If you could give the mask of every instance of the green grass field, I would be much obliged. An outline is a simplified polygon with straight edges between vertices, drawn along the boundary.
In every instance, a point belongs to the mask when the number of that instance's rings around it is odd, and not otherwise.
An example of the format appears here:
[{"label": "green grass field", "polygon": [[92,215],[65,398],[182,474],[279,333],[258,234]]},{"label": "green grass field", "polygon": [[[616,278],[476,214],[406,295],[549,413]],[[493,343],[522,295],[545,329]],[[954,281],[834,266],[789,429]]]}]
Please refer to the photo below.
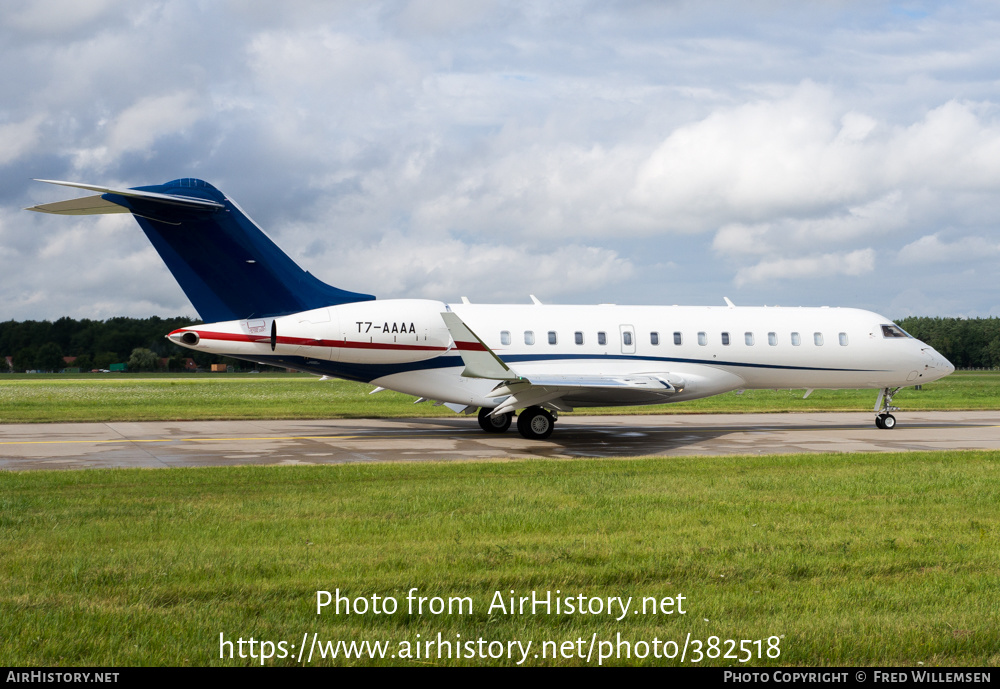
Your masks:
[{"label": "green grass field", "polygon": [[[75,421],[134,421],[220,419],[288,419],[447,416],[452,412],[428,403],[413,405],[414,397],[388,391],[369,396],[372,386],[338,380],[322,381],[307,375],[264,374],[256,375],[212,374],[155,375],[88,374],[75,376],[57,375],[0,375],[0,423]],[[752,390],[739,395],[730,393],[692,402],[644,407],[606,408],[577,413],[719,413],[809,411],[867,411],[873,408],[877,392],[870,390],[816,391],[806,400],[801,390]],[[896,405],[909,410],[959,409],[964,410],[1000,409],[1000,371],[957,372],[918,391],[907,387],[896,396]]]},{"label": "green grass field", "polygon": [[[388,641],[392,652],[419,639],[533,641],[532,655],[544,641],[615,640],[638,642],[725,639],[775,640],[780,657],[751,660],[750,665],[998,665],[1000,656],[1000,452],[950,452],[562,461],[549,461],[0,473],[0,666],[259,664],[255,659],[220,659],[220,636],[300,644],[304,633],[323,640]],[[494,593],[522,595],[559,589],[564,596],[685,597],[686,615],[522,615],[487,614]],[[338,589],[353,597],[392,596],[400,603],[396,615],[315,614],[316,591]],[[473,614],[406,614],[406,592],[415,586],[424,597],[471,597]],[[515,664],[505,659],[319,660],[312,664]],[[585,665],[583,658],[528,658],[527,665]],[[604,661],[613,664],[679,664],[650,657]],[[701,664],[742,665],[737,660],[704,657]],[[296,664],[290,657],[267,660],[268,665]]]},{"label": "green grass field", "polygon": [[[387,656],[418,640],[532,642],[527,665],[593,665],[607,642],[625,640],[648,657],[608,658],[607,664],[679,664],[679,658],[655,658],[690,640],[701,641],[702,664],[741,666],[739,640],[759,641],[749,665],[997,665],[1000,661],[1000,452],[955,452],[603,460],[41,472],[0,472],[0,664],[41,666],[260,664],[252,658],[220,659],[220,638],[286,642],[267,665],[293,665],[304,633],[323,641],[388,642]],[[452,413],[389,391],[368,396],[369,386],[300,375],[0,376],[0,422],[435,416]],[[800,391],[747,391],[684,404],[609,410],[618,413],[868,411],[875,391],[817,391],[804,401]],[[687,615],[605,615],[488,615],[495,592],[508,596],[560,590],[562,596],[656,598],[684,595]],[[958,372],[919,391],[906,389],[895,400],[904,409],[1000,409],[1000,372]],[[391,615],[315,614],[316,591],[336,589],[354,597],[391,596],[401,610]],[[415,587],[421,596],[467,597],[475,604],[471,615],[406,614],[406,592]],[[311,664],[515,664],[515,659],[437,658],[314,659]],[[589,662],[574,655],[594,639],[597,648]],[[569,643],[574,657],[552,657],[551,651]]]}]

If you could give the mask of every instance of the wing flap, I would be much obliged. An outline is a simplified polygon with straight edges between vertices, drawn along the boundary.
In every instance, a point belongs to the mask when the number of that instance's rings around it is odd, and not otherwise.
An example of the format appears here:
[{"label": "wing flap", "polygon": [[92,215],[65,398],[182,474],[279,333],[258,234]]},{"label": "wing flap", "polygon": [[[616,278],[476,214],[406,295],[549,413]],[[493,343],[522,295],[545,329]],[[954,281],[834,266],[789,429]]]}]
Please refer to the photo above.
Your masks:
[{"label": "wing flap", "polygon": [[684,388],[680,381],[670,382],[664,374],[655,374],[620,376],[575,375],[528,375],[517,381],[505,381],[496,386],[489,396],[500,398],[498,405],[490,415],[501,414],[535,405],[546,405],[558,409],[571,410],[575,401],[591,399],[611,394],[621,403],[646,404],[664,402]]},{"label": "wing flap", "polygon": [[644,390],[662,393],[672,393],[677,392],[677,388],[667,379],[668,373],[658,374],[628,375],[616,376],[588,375],[560,375],[530,374],[517,383],[502,383],[494,392],[505,390],[499,394],[509,394],[512,387],[525,384],[554,388],[585,388],[607,389],[611,388]]}]

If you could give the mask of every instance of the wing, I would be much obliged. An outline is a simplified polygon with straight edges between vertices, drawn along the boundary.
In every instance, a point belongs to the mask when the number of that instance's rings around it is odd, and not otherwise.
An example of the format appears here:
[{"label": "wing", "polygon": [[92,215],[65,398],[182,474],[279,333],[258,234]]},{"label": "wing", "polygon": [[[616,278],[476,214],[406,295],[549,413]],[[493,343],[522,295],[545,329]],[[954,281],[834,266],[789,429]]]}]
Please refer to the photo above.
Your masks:
[{"label": "wing", "polygon": [[680,379],[665,372],[648,372],[626,375],[560,374],[541,374],[521,375],[509,366],[494,352],[454,312],[443,312],[442,316],[465,366],[462,376],[495,380],[499,383],[488,396],[497,399],[497,405],[492,414],[499,414],[543,404],[562,411],[571,411],[574,405],[603,406],[663,403],[684,388]]}]

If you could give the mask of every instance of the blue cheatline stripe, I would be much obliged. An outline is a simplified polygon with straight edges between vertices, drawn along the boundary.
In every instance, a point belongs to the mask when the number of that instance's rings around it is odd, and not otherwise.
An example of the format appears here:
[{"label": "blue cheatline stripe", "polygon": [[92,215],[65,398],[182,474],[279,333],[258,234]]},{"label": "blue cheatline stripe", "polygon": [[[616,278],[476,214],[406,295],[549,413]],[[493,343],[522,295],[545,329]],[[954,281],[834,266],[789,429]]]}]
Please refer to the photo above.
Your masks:
[{"label": "blue cheatline stripe", "polygon": [[[385,376],[406,372],[465,366],[460,356],[446,355],[423,361],[399,364],[354,364],[313,359],[295,356],[271,356],[248,359],[275,366],[293,368],[321,375],[327,375],[366,383]],[[516,355],[501,357],[507,363],[578,360],[597,363],[611,359],[640,362],[697,364],[716,368],[731,367],[822,372],[887,372],[881,369],[855,369],[756,364],[752,363],[712,361],[697,359],[624,355],[586,355],[564,354],[560,355]]]},{"label": "blue cheatline stripe", "polygon": [[560,360],[585,359],[598,361],[607,359],[697,364],[716,367],[723,366],[784,370],[821,371],[836,372],[879,372],[883,370],[847,368],[813,367],[751,363],[727,361],[695,359],[671,357],[658,357],[627,355],[584,355],[568,354],[566,355],[513,355],[500,357],[506,362]]}]

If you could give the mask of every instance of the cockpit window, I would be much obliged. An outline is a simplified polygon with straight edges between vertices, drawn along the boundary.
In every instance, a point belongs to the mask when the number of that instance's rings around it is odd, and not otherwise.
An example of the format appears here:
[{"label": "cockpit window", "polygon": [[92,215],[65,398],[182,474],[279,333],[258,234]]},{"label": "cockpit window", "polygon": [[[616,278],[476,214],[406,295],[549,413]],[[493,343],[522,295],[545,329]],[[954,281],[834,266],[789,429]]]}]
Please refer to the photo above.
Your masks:
[{"label": "cockpit window", "polygon": [[883,337],[888,338],[907,338],[911,336],[895,324],[883,324],[881,327],[883,333]]}]

